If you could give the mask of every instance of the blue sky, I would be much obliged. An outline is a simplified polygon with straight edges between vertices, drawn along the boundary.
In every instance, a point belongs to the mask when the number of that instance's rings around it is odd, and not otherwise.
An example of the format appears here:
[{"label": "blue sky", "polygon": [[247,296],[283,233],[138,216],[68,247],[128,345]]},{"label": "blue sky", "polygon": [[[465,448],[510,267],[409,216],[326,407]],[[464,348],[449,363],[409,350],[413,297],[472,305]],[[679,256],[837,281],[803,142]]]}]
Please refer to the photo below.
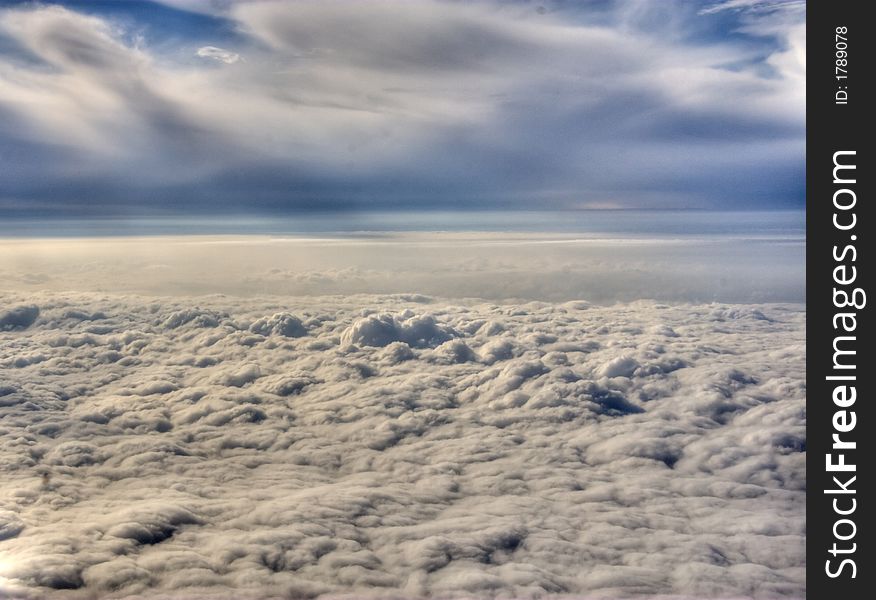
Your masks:
[{"label": "blue sky", "polygon": [[77,217],[219,213],[276,214],[305,210],[655,208],[800,208],[804,205],[805,119],[805,5],[796,0],[476,2],[377,0],[371,2],[254,0],[84,0],[73,2],[0,2],[0,217]]}]

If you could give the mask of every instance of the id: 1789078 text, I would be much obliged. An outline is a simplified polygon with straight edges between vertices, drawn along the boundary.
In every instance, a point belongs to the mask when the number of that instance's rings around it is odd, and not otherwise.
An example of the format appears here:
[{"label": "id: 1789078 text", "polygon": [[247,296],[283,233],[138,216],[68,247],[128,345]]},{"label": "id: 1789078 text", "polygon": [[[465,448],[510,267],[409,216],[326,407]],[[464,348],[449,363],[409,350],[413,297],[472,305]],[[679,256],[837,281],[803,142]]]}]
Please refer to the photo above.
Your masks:
[{"label": "id: 1789078 text", "polygon": [[835,27],[835,77],[837,81],[837,87],[835,93],[835,104],[844,105],[848,103],[849,94],[848,91],[848,27],[844,26]]}]

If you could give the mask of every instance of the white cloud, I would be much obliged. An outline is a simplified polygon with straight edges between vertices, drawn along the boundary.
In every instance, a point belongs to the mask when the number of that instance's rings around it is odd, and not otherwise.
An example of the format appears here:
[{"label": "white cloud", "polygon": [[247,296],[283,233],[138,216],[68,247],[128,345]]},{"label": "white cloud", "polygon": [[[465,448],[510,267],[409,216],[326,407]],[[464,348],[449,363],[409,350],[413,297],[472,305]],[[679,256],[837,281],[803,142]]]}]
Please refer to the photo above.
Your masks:
[{"label": "white cloud", "polygon": [[221,15],[227,12],[230,7],[241,0],[159,0],[160,3],[170,6],[174,8],[186,11],[211,15]]},{"label": "white cloud", "polygon": [[394,342],[402,342],[414,347],[434,347],[450,340],[455,332],[439,325],[431,315],[403,315],[401,320],[390,314],[370,315],[370,316],[357,320],[342,334],[341,341],[345,344],[358,344],[368,346],[387,346]]},{"label": "white cloud", "polygon": [[0,332],[3,422],[0,432],[0,592],[15,597],[160,597],[185,591],[193,597],[502,595],[576,597],[802,597],[805,589],[805,313],[801,305],[661,304],[645,301],[601,307],[586,303],[447,301],[395,295],[342,297],[142,297],[93,292],[4,292],[2,306],[39,306],[39,318],[25,329]]},{"label": "white cloud", "polygon": [[241,58],[239,54],[213,46],[205,46],[200,48],[196,51],[197,56],[216,60],[228,64],[233,64],[241,60]]},{"label": "white cloud", "polygon": [[701,10],[700,14],[712,14],[728,10],[739,11],[768,12],[783,11],[805,11],[806,0],[721,0]]}]

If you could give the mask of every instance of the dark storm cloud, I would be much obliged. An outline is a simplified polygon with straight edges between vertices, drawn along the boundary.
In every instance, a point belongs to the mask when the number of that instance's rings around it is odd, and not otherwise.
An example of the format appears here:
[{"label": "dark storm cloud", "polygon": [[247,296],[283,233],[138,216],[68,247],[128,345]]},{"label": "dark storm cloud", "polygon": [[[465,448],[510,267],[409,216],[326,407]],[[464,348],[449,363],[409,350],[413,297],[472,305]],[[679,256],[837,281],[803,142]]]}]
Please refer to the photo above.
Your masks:
[{"label": "dark storm cloud", "polygon": [[148,12],[137,2],[127,14],[99,8],[100,3],[11,7],[0,11],[0,148],[6,168],[0,174],[0,206],[8,216],[48,213],[67,215],[137,213],[387,207],[506,207],[667,206],[720,207],[799,206],[802,202],[804,97],[803,14],[797,3],[724,2],[689,6],[661,3],[658,7],[632,2],[545,5],[435,2],[193,2],[170,0],[157,13],[169,24],[160,38],[151,34]]}]

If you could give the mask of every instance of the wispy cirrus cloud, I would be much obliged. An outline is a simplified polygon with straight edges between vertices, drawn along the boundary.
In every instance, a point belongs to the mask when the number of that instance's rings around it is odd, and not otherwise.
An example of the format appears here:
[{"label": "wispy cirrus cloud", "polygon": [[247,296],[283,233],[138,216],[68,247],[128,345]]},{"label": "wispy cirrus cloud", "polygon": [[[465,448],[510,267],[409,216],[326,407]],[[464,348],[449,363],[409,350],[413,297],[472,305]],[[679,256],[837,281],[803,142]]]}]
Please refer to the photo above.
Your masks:
[{"label": "wispy cirrus cloud", "polygon": [[228,64],[233,64],[241,60],[241,56],[239,54],[213,46],[205,46],[198,49],[196,53],[198,57],[213,59]]},{"label": "wispy cirrus cloud", "polygon": [[[79,11],[74,3],[0,10],[0,152],[10,167],[2,176],[1,207],[20,214],[38,209],[66,213],[137,211],[292,210],[297,208],[478,206],[487,207],[640,206],[799,206],[802,198],[805,97],[802,18],[728,17],[729,9],[700,15],[682,2],[643,12],[622,1],[590,11],[546,3],[541,10],[512,4],[384,1],[364,3],[265,0],[254,2],[165,2],[174,9],[206,13],[235,35],[206,43],[188,25],[159,43],[137,24],[145,17]],[[185,50],[188,38],[199,42]]]},{"label": "wispy cirrus cloud", "polygon": [[779,11],[805,11],[806,0],[722,0],[714,3],[705,8],[701,9],[700,14],[712,14],[727,10],[738,11],[770,12]]}]

